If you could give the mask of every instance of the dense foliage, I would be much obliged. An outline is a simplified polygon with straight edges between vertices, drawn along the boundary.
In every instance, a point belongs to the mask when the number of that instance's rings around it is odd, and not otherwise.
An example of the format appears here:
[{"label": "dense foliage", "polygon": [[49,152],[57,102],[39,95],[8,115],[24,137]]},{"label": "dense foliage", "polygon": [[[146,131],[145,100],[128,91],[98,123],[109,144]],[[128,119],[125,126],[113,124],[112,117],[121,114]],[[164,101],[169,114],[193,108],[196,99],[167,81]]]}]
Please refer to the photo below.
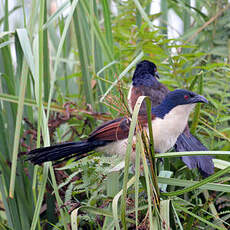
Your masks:
[{"label": "dense foliage", "polygon": [[[230,80],[229,69],[230,55],[229,4],[227,0],[209,1],[196,0],[193,7],[189,0],[161,0],[161,13],[151,14],[151,0],[139,1],[75,0],[62,2],[58,7],[55,1],[34,0],[26,7],[23,0],[10,11],[6,0],[4,0],[2,10],[0,40],[0,96],[1,102],[0,111],[0,177],[0,229],[71,229],[124,229],[205,229],[228,229],[230,225],[230,187],[229,183],[230,161],[229,155],[230,141],[230,101]],[[108,157],[97,153],[77,162],[73,159],[57,165],[45,164],[41,167],[32,165],[26,159],[26,153],[33,148],[65,141],[76,141],[84,138],[98,125],[107,120],[121,115],[128,114],[126,96],[136,62],[147,59],[156,63],[161,77],[160,81],[168,86],[170,90],[177,88],[186,88],[202,94],[210,101],[209,105],[197,106],[190,118],[191,132],[200,139],[215,156],[215,174],[204,180],[197,170],[189,170],[179,158],[177,153],[160,154],[164,161],[154,161],[159,157],[155,156],[152,166],[157,168],[158,175],[147,166],[145,152],[150,153],[143,144],[147,141],[144,135],[138,137],[136,166],[128,166],[128,157],[125,161],[116,156]],[[183,22],[183,32],[178,39],[169,39],[167,35],[173,24],[168,17],[172,10]],[[16,11],[22,11],[22,17],[13,30],[8,26],[12,16]],[[140,176],[139,163],[142,158],[144,172]],[[159,20],[159,27],[152,24],[155,19]],[[135,127],[136,118],[131,123]]]}]

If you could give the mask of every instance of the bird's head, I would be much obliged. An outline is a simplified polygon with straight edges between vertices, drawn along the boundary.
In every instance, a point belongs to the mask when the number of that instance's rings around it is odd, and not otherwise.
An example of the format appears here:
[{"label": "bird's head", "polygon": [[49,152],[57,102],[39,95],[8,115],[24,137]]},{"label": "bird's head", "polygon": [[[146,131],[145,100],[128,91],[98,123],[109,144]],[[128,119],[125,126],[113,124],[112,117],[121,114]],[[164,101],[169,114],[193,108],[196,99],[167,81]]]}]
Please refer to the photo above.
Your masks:
[{"label": "bird's head", "polygon": [[157,81],[156,77],[159,78],[158,71],[157,73],[157,68],[155,64],[149,61],[145,60],[144,60],[140,62],[136,65],[136,68],[132,79],[133,83],[133,85],[140,85],[149,86],[153,86]]},{"label": "bird's head", "polygon": [[208,103],[207,99],[203,96],[187,90],[183,89],[179,89],[172,91],[169,93],[167,95],[160,105],[152,109],[153,113],[162,118],[162,117],[173,110],[178,110],[182,111],[183,110],[188,112],[188,114],[190,113],[196,103]]},{"label": "bird's head", "polygon": [[177,89],[173,91],[167,94],[167,95],[162,103],[170,104],[175,106],[180,105],[192,104],[199,103],[208,103],[207,99],[203,96],[187,90],[183,89]]}]

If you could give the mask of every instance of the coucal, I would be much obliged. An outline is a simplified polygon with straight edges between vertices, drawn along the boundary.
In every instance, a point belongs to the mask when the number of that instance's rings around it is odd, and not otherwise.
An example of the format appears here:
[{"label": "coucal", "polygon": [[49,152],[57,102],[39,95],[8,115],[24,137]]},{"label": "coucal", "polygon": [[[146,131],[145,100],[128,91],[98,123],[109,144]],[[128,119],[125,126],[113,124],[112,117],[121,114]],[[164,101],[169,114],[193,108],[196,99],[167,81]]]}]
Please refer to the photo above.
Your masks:
[{"label": "coucal", "polygon": [[[128,98],[129,105],[132,111],[134,107],[139,96],[147,96],[150,98],[153,107],[158,106],[164,99],[169,92],[169,89],[157,80],[159,77],[157,70],[156,64],[146,60],[144,60],[137,64],[132,80],[132,85],[129,91]],[[190,133],[188,125],[186,125],[184,132],[179,136],[176,142],[174,147],[177,152],[192,151],[207,151],[208,149],[196,138]],[[206,177],[214,173],[214,165],[211,156],[182,156],[183,162],[191,169],[198,168],[202,175]],[[146,114],[146,106],[144,102],[140,110],[140,114]]]},{"label": "coucal", "polygon": [[[40,164],[47,161],[59,161],[66,160],[73,157],[77,160],[87,156],[94,151],[99,152],[104,152],[108,154],[118,154],[124,156],[125,154],[128,141],[128,136],[130,127],[131,119],[127,117],[121,117],[105,123],[94,130],[85,141],[65,143],[43,148],[35,149],[29,152],[30,155],[28,159],[35,164]],[[165,152],[172,147],[173,147],[179,135],[183,132],[188,121],[189,115],[196,103],[207,103],[207,100],[202,96],[187,90],[178,89],[168,93],[160,105],[152,108],[152,123],[155,152]],[[139,114],[138,120],[142,127],[147,129],[148,134],[147,118],[146,114]],[[135,149],[131,154],[132,161],[135,161]]]}]

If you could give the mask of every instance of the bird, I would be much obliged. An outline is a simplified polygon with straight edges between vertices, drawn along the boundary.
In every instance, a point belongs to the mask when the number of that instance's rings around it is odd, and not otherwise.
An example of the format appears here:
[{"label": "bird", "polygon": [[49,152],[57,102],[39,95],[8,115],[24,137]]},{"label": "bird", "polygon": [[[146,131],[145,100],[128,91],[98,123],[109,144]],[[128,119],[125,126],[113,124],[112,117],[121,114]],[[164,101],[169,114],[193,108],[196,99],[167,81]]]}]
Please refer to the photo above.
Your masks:
[{"label": "bird", "polygon": [[[134,107],[139,96],[148,96],[150,99],[153,107],[157,106],[163,101],[166,96],[170,91],[167,87],[158,81],[159,75],[157,71],[157,67],[154,63],[147,60],[143,60],[138,63],[134,72],[132,79],[132,84],[129,90],[128,95],[128,102],[131,112]],[[193,151],[207,151],[208,149],[195,137],[191,134],[189,128],[188,124],[187,124],[184,131],[178,138],[176,142],[174,147],[176,152]],[[202,176],[207,177],[214,173],[214,165],[211,156],[205,155],[207,156],[201,155],[203,156],[181,156],[182,160],[187,166],[190,169],[198,168]],[[140,109],[140,114],[146,114],[146,106],[144,102]]]},{"label": "bird", "polygon": [[[48,161],[54,161],[58,162],[72,158],[78,160],[87,156],[95,152],[102,152],[110,155],[113,154],[117,154],[124,157],[125,155],[128,142],[128,138],[131,121],[131,117],[125,116],[106,122],[97,128],[91,133],[87,139],[76,142],[63,143],[52,146],[35,149],[29,152],[28,160],[29,160],[34,164],[41,164]],[[151,111],[154,146],[155,151],[161,153],[165,152],[174,145],[178,137],[183,131],[188,121],[189,115],[196,103],[208,103],[207,99],[203,96],[190,91],[182,89],[178,89],[168,93],[168,94],[159,105],[152,108]],[[148,134],[147,115],[141,113],[138,117],[138,121]],[[131,155],[132,162],[135,162],[135,148],[133,148]],[[135,144],[135,133],[133,140]]]}]

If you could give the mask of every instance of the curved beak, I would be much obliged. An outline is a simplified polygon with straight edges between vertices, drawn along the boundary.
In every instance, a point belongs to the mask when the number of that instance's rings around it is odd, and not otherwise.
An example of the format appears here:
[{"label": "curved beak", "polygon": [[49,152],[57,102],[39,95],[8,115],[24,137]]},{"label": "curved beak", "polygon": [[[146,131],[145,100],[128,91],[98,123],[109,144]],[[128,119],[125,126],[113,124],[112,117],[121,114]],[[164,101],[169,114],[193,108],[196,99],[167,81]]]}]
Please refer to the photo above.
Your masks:
[{"label": "curved beak", "polygon": [[200,95],[196,95],[196,96],[191,98],[191,102],[189,103],[208,103],[208,101],[204,96]]}]

